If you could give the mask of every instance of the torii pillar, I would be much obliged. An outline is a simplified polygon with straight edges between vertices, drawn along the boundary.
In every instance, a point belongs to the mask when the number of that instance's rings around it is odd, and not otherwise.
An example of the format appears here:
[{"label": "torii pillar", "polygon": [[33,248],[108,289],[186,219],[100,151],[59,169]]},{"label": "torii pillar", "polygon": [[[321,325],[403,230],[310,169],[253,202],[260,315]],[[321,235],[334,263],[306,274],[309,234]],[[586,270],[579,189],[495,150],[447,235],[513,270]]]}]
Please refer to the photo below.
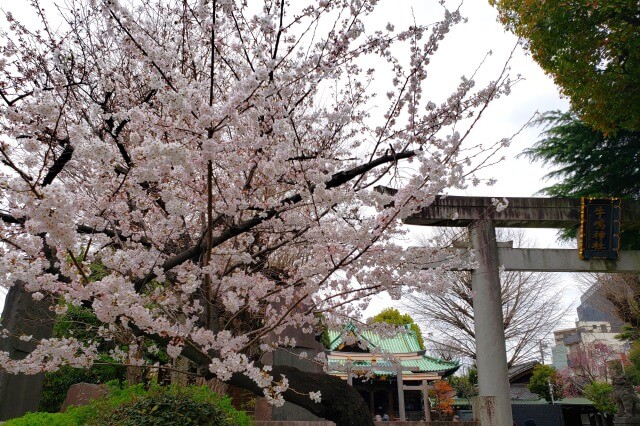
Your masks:
[{"label": "torii pillar", "polygon": [[[468,227],[472,247],[476,255],[476,265],[472,272],[473,305],[479,392],[476,416],[480,418],[481,426],[513,426],[510,398],[499,272],[500,265],[507,270],[550,272],[640,272],[640,251],[621,252],[618,261],[597,259],[580,261],[577,250],[557,249],[527,249],[499,248],[496,240],[495,227],[537,228],[562,228],[577,227],[580,222],[581,205],[579,199],[541,198],[509,198],[508,208],[497,212],[491,197],[438,196],[434,203],[403,221],[410,225]],[[620,226],[624,229],[640,229],[640,202],[623,200]],[[392,194],[396,191],[387,188],[379,188],[383,193]],[[437,266],[438,262],[423,267]]]},{"label": "torii pillar", "polygon": [[469,228],[470,238],[472,247],[477,249],[476,261],[478,266],[472,270],[472,280],[474,323],[474,331],[476,343],[476,361],[478,373],[479,406],[481,425],[501,425],[510,426],[513,422],[510,401],[510,389],[508,377],[505,336],[504,332],[499,267],[498,251],[494,224],[491,220],[484,219],[474,222]]}]

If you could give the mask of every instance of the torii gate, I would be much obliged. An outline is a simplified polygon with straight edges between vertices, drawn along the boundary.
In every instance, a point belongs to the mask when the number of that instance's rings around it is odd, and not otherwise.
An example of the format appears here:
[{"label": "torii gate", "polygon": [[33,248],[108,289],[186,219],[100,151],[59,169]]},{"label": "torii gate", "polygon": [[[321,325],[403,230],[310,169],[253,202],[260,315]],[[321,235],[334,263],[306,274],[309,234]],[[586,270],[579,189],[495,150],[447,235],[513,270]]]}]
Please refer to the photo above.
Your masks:
[{"label": "torii gate", "polygon": [[[491,197],[439,196],[431,205],[404,220],[405,224],[428,226],[469,227],[471,247],[476,253],[477,268],[472,269],[472,289],[474,293],[474,327],[479,391],[477,413],[482,426],[509,426],[513,424],[510,398],[500,286],[499,267],[513,271],[559,272],[640,272],[640,251],[620,252],[619,260],[606,260],[602,259],[580,260],[577,249],[522,249],[497,246],[495,227],[540,228],[561,228],[578,227],[581,217],[581,203],[579,199],[550,198],[509,198],[508,208],[497,212]],[[621,209],[620,226],[624,229],[640,229],[640,202],[624,200]],[[395,193],[394,189],[378,187],[380,191],[389,194]],[[427,268],[435,265],[423,265]]]}]

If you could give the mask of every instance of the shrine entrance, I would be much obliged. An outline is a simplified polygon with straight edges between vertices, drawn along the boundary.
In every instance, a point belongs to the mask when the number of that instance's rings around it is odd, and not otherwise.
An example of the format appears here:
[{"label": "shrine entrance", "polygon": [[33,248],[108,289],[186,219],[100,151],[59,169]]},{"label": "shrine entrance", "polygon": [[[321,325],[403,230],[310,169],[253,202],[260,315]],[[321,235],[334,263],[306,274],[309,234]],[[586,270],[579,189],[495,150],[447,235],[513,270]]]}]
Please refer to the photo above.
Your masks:
[{"label": "shrine entrance", "polygon": [[[614,245],[620,230],[640,229],[640,201],[624,200],[616,206],[612,206],[608,216],[595,209],[588,209],[577,199],[543,198],[509,198],[507,209],[497,209],[492,197],[439,196],[431,205],[405,219],[405,224],[426,226],[468,227],[470,237],[470,249],[475,255],[475,267],[471,268],[474,297],[474,331],[476,338],[478,378],[478,395],[475,415],[483,426],[509,426],[513,424],[510,399],[500,286],[499,268],[509,271],[554,272],[577,272],[640,273],[640,251],[618,251]],[[596,226],[595,231],[583,236],[585,243],[578,249],[522,249],[499,245],[496,239],[495,227],[535,228],[566,228],[577,227],[585,221],[595,222],[604,218],[609,219],[610,223],[606,229]],[[392,195],[396,190],[378,187],[379,191]],[[444,264],[435,262],[422,267],[429,268]],[[616,251],[617,259],[612,259],[612,251]]]}]

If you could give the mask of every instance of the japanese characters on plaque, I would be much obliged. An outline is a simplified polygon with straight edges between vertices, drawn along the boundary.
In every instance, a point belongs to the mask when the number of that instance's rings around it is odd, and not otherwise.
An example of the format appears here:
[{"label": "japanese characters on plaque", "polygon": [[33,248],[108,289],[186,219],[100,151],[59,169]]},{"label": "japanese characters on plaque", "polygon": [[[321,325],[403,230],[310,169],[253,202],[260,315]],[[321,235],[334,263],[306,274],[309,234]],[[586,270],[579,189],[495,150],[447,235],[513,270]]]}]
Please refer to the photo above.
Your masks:
[{"label": "japanese characters on plaque", "polygon": [[596,258],[613,259],[617,259],[620,245],[620,208],[621,202],[619,198],[585,198],[583,197],[581,201],[581,224],[579,254],[581,259],[592,259]]}]

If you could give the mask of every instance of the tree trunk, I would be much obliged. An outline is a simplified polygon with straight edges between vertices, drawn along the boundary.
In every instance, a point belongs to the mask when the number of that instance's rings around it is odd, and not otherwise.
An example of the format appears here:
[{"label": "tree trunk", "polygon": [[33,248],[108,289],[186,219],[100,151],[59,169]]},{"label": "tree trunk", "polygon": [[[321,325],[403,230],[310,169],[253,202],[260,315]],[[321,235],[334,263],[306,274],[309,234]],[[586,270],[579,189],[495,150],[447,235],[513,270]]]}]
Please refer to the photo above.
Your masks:
[{"label": "tree trunk", "polygon": [[[144,368],[138,365],[128,365],[126,368],[126,378],[128,386],[132,386],[143,382]],[[144,341],[144,337],[138,339],[137,343],[137,350],[133,357],[137,360],[141,359],[143,355]]]},{"label": "tree trunk", "polygon": [[[279,379],[281,375],[285,375],[289,382],[290,389],[283,394],[286,401],[304,408],[319,417],[335,422],[337,426],[373,426],[373,420],[367,404],[354,387],[348,385],[343,379],[323,373],[316,373],[304,372],[291,366],[274,365],[271,373],[275,380]],[[257,395],[262,395],[262,390],[250,379],[242,374],[235,374],[227,383],[252,391]],[[311,400],[308,394],[315,391],[321,391],[321,402],[317,403]]]},{"label": "tree trunk", "polygon": [[172,370],[170,376],[171,384],[175,385],[188,386],[188,375],[178,371],[188,371],[189,367],[189,360],[183,356],[179,356],[173,360],[173,368],[176,370]]}]

